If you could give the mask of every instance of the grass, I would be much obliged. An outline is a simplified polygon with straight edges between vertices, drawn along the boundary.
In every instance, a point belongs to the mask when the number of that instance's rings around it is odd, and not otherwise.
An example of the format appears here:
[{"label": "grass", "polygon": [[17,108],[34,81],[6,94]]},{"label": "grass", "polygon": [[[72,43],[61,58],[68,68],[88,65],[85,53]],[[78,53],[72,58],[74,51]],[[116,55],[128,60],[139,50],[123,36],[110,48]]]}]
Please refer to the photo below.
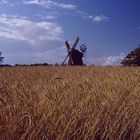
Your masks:
[{"label": "grass", "polygon": [[0,68],[0,140],[73,140],[140,140],[140,68],[128,68],[118,67],[114,68],[108,67],[13,67],[11,68]]}]

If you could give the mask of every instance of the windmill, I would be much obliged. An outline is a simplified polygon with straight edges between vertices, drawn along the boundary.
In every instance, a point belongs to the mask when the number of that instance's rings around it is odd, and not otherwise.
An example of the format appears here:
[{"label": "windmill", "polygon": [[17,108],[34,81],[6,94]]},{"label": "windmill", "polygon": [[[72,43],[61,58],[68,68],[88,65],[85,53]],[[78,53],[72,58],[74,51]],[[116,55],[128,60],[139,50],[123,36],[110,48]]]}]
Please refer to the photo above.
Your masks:
[{"label": "windmill", "polygon": [[68,61],[68,65],[83,65],[83,62],[82,57],[85,55],[83,55],[86,51],[87,48],[86,48],[85,44],[82,44],[80,47],[80,51],[76,49],[75,49],[79,41],[79,37],[77,37],[72,47],[71,48],[67,40],[65,41],[65,45],[67,49],[68,54],[67,55],[65,59],[64,60],[61,65],[64,65],[67,59],[70,59]]}]

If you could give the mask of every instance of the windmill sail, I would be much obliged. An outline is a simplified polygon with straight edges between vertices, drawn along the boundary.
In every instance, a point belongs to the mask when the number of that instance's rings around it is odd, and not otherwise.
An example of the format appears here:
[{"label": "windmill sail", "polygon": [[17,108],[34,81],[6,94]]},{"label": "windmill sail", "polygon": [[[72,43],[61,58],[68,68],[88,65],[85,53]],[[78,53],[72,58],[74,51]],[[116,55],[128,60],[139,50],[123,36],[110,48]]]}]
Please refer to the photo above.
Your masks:
[{"label": "windmill sail", "polygon": [[[69,41],[65,41],[65,44],[68,50],[68,54],[64,60],[61,64],[61,65],[65,65],[64,64],[69,56],[70,56],[70,53],[72,49],[76,48],[77,45],[79,41],[79,36],[78,36],[71,49],[70,46],[68,42]],[[70,58],[68,63],[70,64],[71,63],[70,60],[72,58]]]},{"label": "windmill sail", "polygon": [[72,49],[76,47],[79,41],[79,36],[78,36],[75,42],[72,47]]},{"label": "windmill sail", "polygon": [[68,52],[70,50],[70,46],[67,40],[66,39],[65,44],[66,45]]}]

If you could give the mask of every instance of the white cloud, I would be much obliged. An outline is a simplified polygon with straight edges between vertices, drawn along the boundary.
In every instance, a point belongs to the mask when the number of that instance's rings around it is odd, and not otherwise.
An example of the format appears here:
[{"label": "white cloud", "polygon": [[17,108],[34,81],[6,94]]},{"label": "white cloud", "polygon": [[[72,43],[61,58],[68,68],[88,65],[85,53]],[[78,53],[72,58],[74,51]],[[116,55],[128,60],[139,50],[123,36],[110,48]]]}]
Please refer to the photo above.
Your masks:
[{"label": "white cloud", "polygon": [[14,4],[9,2],[6,0],[0,0],[0,4],[5,4],[10,6],[14,6]]},{"label": "white cloud", "polygon": [[105,66],[115,66],[120,65],[120,63],[125,56],[124,53],[121,53],[117,56],[112,55],[104,58],[103,57],[103,61],[102,65]]},{"label": "white cloud", "polygon": [[91,15],[87,18],[91,19],[96,22],[108,21],[109,18],[103,15],[99,15],[93,16],[95,15]]},{"label": "white cloud", "polygon": [[61,36],[63,32],[61,27],[56,23],[52,22],[40,21],[42,22],[34,22],[24,17],[10,16],[3,14],[1,15],[0,16],[0,37],[11,39],[13,40],[24,41],[28,42],[32,44],[36,44],[45,41],[51,41],[55,40],[56,41],[60,41],[62,40]]},{"label": "white cloud", "polygon": [[125,54],[123,53],[118,54],[120,55],[112,55],[104,57],[98,58],[88,58],[88,64],[93,64],[99,66],[119,66],[121,62],[125,56]]},{"label": "white cloud", "polygon": [[83,19],[90,19],[95,22],[99,22],[98,23],[100,22],[107,21],[109,20],[109,18],[103,15],[90,15],[86,12],[85,11],[77,10],[76,13],[80,15]]},{"label": "white cloud", "polygon": [[7,0],[0,0],[0,3],[8,4]]},{"label": "white cloud", "polygon": [[65,9],[76,9],[77,6],[72,4],[58,4],[59,7]]},{"label": "white cloud", "polygon": [[49,8],[52,4],[52,3],[47,2],[44,0],[23,0],[23,3],[26,4],[33,4],[47,7]]},{"label": "white cloud", "polygon": [[49,20],[56,19],[56,16],[52,15],[46,15],[48,16],[43,16],[40,18]]},{"label": "white cloud", "polygon": [[77,6],[73,4],[69,4],[57,2],[52,0],[23,0],[23,3],[26,4],[33,4],[38,5],[43,7],[48,8],[56,7],[64,9],[76,9]]}]

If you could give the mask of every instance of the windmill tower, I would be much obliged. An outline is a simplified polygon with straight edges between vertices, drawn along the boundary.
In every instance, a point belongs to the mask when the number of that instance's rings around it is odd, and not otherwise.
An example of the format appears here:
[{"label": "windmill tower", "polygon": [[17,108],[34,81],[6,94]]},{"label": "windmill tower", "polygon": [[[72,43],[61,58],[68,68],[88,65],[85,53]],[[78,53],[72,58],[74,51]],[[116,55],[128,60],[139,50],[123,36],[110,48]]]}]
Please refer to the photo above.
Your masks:
[{"label": "windmill tower", "polygon": [[79,41],[79,37],[78,36],[72,47],[71,48],[67,40],[65,41],[65,45],[67,49],[68,54],[67,55],[65,59],[64,60],[61,65],[64,65],[67,59],[68,59],[68,65],[81,65],[82,67],[83,63],[82,57],[83,57],[86,50],[86,46],[82,47],[84,46],[80,46],[80,50],[82,51],[80,51],[76,49],[75,49]]}]

